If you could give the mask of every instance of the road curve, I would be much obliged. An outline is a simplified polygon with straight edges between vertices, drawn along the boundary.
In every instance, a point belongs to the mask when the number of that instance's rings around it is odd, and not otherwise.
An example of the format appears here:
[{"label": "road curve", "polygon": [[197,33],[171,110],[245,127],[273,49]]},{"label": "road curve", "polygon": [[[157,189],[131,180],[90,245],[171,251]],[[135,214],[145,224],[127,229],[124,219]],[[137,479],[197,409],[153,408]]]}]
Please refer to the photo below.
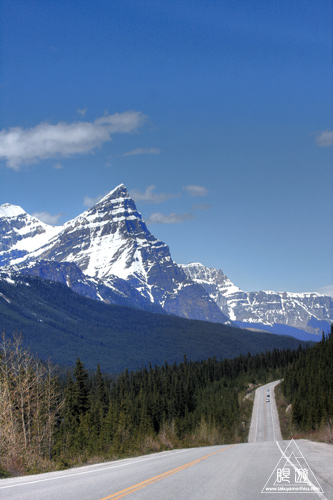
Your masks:
[{"label": "road curve", "polygon": [[[253,442],[248,443],[176,450],[100,464],[86,466],[58,472],[0,480],[0,500],[116,500],[123,498],[134,500],[256,500],[266,497],[261,493],[281,458],[281,451],[286,449],[288,442],[276,442],[277,431],[269,428],[270,422],[274,422],[274,410],[268,410],[268,402],[262,419],[261,401],[268,388],[273,392],[271,384],[260,389],[264,390],[258,400],[258,410],[254,428],[256,432],[252,430]],[[299,447],[319,482],[322,492],[308,494],[274,493],[267,499],[312,500],[333,500],[333,446],[307,441],[299,441]],[[253,414],[255,419],[256,407]]]}]

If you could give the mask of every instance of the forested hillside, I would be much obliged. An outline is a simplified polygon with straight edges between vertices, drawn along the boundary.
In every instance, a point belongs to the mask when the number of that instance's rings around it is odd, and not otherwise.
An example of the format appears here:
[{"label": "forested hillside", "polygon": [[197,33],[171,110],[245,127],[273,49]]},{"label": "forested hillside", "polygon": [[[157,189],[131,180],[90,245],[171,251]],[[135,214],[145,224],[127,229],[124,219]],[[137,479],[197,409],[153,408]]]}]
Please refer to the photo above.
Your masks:
[{"label": "forested hillside", "polygon": [[251,402],[244,398],[247,390],[255,384],[275,380],[283,375],[286,367],[298,359],[302,352],[301,347],[296,351],[274,349],[273,351],[255,355],[243,355],[233,359],[218,361],[215,357],[204,361],[189,362],[185,357],[182,362],[146,368],[133,372],[125,371],[118,376],[104,375],[98,366],[94,374],[89,373],[78,358],[74,370],[63,377],[56,377],[50,364],[46,366],[38,361],[23,347],[19,338],[8,340],[3,336],[0,358],[0,385],[2,394],[0,406],[0,458],[3,469],[14,473],[33,472],[78,464],[91,460],[108,460],[117,457],[180,447],[246,441],[251,411]]},{"label": "forested hillside", "polygon": [[298,430],[305,431],[309,431],[326,427],[332,430],[333,424],[333,326],[331,326],[331,335],[322,337],[322,341],[308,349],[301,352],[299,357],[286,371],[282,388],[284,394],[287,400],[292,406],[292,420]]},{"label": "forested hillside", "polygon": [[250,352],[254,354],[267,350],[288,348],[296,350],[300,342],[294,338],[275,335],[264,332],[255,332],[227,325],[196,320],[191,320],[165,314],[156,314],[131,308],[111,305],[81,296],[62,284],[43,280],[37,277],[25,276],[23,280],[18,279],[13,283],[0,279],[0,332],[5,331],[9,334],[16,331],[22,334],[24,346],[30,348],[32,352],[45,361],[50,355],[53,362],[62,366],[73,367],[78,356],[87,369],[94,370],[99,363],[103,372],[118,374],[126,369],[135,370],[151,364],[162,365],[166,359],[169,363],[180,362],[185,354],[191,360],[203,360],[215,355],[219,358],[230,358]]}]

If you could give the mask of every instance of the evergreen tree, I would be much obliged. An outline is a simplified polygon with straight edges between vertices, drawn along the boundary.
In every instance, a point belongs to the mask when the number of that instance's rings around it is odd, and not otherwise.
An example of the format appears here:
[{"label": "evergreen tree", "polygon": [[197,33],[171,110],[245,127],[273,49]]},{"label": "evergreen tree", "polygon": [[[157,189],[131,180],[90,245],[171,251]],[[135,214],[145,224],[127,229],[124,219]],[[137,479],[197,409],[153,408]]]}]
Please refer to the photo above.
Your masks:
[{"label": "evergreen tree", "polygon": [[78,358],[73,372],[75,379],[73,390],[73,413],[77,420],[88,411],[89,407],[89,393],[88,378],[88,374],[79,358]]}]

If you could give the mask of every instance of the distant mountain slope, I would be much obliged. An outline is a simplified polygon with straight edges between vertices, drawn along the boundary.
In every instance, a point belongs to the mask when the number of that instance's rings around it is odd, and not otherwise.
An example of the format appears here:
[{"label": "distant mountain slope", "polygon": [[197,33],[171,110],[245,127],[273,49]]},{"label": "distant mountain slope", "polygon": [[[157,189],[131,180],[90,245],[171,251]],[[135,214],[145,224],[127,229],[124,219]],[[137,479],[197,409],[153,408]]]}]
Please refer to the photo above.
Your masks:
[{"label": "distant mountain slope", "polygon": [[[319,341],[323,330],[328,332],[333,321],[333,298],[315,293],[297,293],[264,291],[252,292],[245,292],[236,287],[222,271],[207,267],[199,263],[194,263],[181,266],[189,278],[203,287],[220,308],[222,312],[236,324],[242,328],[250,327],[265,330],[274,333],[300,336],[305,340],[309,338],[309,334],[317,335]],[[308,333],[302,336],[301,330]]]},{"label": "distant mountain slope", "polygon": [[132,286],[126,281],[113,275],[103,280],[98,278],[92,278],[84,274],[75,263],[40,260],[30,262],[7,267],[0,269],[0,275],[19,278],[28,275],[38,277],[45,280],[62,283],[70,288],[75,292],[86,297],[96,300],[100,300],[108,304],[127,306],[154,312],[164,313],[163,308],[159,304],[154,304],[148,299],[143,296]]},{"label": "distant mountain slope", "polygon": [[218,358],[231,358],[240,354],[255,353],[274,348],[297,348],[299,342],[292,338],[247,331],[221,324],[190,320],[172,316],[156,314],[130,308],[110,305],[83,297],[75,293],[64,284],[45,281],[37,277],[17,275],[10,277],[4,273],[0,273],[0,329],[9,335],[20,331],[26,344],[43,359],[51,358],[53,362],[66,366],[73,366],[78,356],[88,368],[94,370],[99,362],[104,372],[117,373],[127,368],[131,370],[152,364],[163,364],[166,359],[170,363],[182,361],[184,353],[190,360],[199,360],[214,356]]}]

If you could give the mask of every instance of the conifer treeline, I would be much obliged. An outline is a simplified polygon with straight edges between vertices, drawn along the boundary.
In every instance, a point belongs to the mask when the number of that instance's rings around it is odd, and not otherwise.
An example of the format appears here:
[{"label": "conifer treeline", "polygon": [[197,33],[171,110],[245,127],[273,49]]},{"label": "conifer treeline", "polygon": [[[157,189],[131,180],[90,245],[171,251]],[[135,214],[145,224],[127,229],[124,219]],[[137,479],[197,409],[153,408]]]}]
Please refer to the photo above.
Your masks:
[{"label": "conifer treeline", "polygon": [[138,453],[175,447],[240,441],[246,437],[242,430],[239,393],[245,390],[249,383],[263,382],[281,377],[283,368],[294,361],[299,356],[299,351],[283,351],[275,350],[264,354],[240,356],[232,360],[219,361],[215,359],[199,362],[190,362],[185,359],[179,364],[151,367],[130,373],[126,370],[114,380],[102,375],[99,368],[91,378],[78,358],[73,374],[69,374],[64,388],[65,406],[62,423],[56,437],[55,453],[65,461],[74,456],[79,457],[84,461],[93,455],[112,457],[130,453]]},{"label": "conifer treeline", "polygon": [[[282,377],[285,368],[296,360],[303,351],[277,350],[256,355],[240,356],[234,359],[219,361],[214,358],[199,362],[188,361],[185,357],[183,363],[145,368],[135,372],[125,371],[115,378],[101,373],[99,366],[94,374],[88,374],[82,362],[78,358],[74,370],[60,380],[23,349],[19,339],[10,342],[4,338],[1,345],[0,362],[0,384],[1,400],[5,403],[0,406],[1,445],[0,458],[3,469],[15,472],[35,472],[56,467],[64,467],[92,460],[102,460],[178,447],[243,441],[247,436],[247,424],[244,409],[243,394],[250,383],[266,382]],[[8,426],[8,410],[12,424]]]},{"label": "conifer treeline", "polygon": [[322,341],[310,348],[301,352],[299,357],[288,369],[285,374],[282,386],[283,391],[286,398],[292,405],[292,420],[299,430],[306,431],[319,429],[321,427],[326,426],[333,427],[333,326],[332,324],[330,336],[322,336]]}]

